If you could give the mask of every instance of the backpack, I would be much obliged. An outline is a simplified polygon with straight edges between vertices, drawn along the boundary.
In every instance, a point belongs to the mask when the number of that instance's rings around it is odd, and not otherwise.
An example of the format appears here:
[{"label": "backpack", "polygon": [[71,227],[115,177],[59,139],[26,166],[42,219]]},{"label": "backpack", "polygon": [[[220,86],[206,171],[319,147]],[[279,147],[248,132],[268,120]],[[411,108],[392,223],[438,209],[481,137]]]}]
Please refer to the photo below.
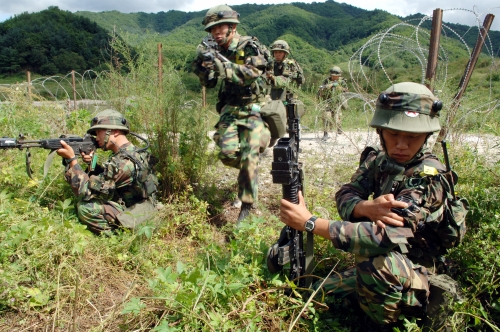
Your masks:
[{"label": "backpack", "polygon": [[451,175],[445,176],[445,174],[441,174],[441,176],[446,178],[446,181],[441,181],[442,185],[446,192],[446,199],[444,217],[442,221],[438,226],[436,230],[442,242],[443,247],[448,248],[456,247],[463,240],[466,230],[466,225],[465,218],[469,208],[469,204],[466,198],[454,197],[453,193],[448,181],[451,180],[455,184],[458,182],[458,176],[454,171],[450,171]]}]

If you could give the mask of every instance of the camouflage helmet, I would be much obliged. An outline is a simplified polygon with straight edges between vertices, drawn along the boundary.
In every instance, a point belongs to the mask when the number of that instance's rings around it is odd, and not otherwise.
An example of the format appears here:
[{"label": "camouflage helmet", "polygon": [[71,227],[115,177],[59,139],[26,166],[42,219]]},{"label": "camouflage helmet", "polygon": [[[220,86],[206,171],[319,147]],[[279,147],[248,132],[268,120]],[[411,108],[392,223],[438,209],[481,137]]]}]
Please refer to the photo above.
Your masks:
[{"label": "camouflage helmet", "polygon": [[98,113],[91,121],[91,127],[87,130],[87,134],[96,135],[96,129],[113,129],[122,130],[127,135],[130,131],[128,122],[121,113],[115,110],[111,109],[107,109]]},{"label": "camouflage helmet", "polygon": [[405,82],[393,85],[379,95],[377,100],[375,112],[370,124],[371,127],[383,129],[388,129],[413,133],[429,133],[441,130],[439,120],[439,112],[442,108],[442,102],[436,98],[430,90],[425,86],[421,84],[410,82]]},{"label": "camouflage helmet", "polygon": [[283,40],[275,40],[271,46],[271,52],[278,51],[282,51],[289,55],[290,51],[290,48],[287,42]]},{"label": "camouflage helmet", "polygon": [[341,75],[342,73],[342,69],[341,71],[340,67],[336,66],[333,66],[330,70],[330,74]]},{"label": "camouflage helmet", "polygon": [[230,7],[226,5],[219,5],[209,9],[205,15],[204,20],[203,18],[202,24],[205,25],[205,31],[210,32],[211,28],[216,25],[223,23],[229,23],[238,24],[240,23],[238,19],[240,15],[239,13],[235,11]]}]

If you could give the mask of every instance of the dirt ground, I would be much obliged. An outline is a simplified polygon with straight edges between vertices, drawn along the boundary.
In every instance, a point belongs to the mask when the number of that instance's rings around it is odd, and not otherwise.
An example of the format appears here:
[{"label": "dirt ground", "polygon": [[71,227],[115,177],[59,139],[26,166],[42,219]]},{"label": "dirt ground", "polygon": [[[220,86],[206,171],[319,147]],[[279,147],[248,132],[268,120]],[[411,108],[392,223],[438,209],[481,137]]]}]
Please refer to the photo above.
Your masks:
[{"label": "dirt ground", "polygon": [[[311,181],[324,183],[320,177],[327,176],[334,179],[331,175],[339,165],[349,168],[352,174],[355,170],[360,154],[366,146],[379,145],[378,136],[373,129],[366,130],[345,131],[341,134],[329,133],[330,138],[326,141],[322,140],[323,132],[314,132],[303,130],[301,134],[299,159],[307,169],[306,176],[319,177]],[[279,202],[278,198],[281,194],[281,185],[274,184],[270,173],[273,159],[273,148],[268,148],[261,156],[261,161],[259,167],[259,203],[252,214],[260,215],[259,204],[264,205],[271,210],[278,207]],[[449,145],[460,144],[461,147],[466,147],[472,151],[476,151],[480,154],[488,154],[488,160],[494,163],[500,159],[499,139],[491,135],[455,135],[448,140]],[[237,219],[240,206],[237,201],[225,203],[224,219],[228,222],[232,222]],[[238,171],[227,167],[219,167],[220,171],[225,173],[219,179],[221,185],[229,185],[236,182]],[[441,147],[436,144],[437,135],[433,135],[428,142],[428,147],[440,153]],[[333,186],[341,184],[330,180],[325,182]],[[207,136],[212,137],[214,132],[209,132]],[[215,149],[213,142],[209,148]],[[453,149],[449,147],[449,153],[452,154]]]}]

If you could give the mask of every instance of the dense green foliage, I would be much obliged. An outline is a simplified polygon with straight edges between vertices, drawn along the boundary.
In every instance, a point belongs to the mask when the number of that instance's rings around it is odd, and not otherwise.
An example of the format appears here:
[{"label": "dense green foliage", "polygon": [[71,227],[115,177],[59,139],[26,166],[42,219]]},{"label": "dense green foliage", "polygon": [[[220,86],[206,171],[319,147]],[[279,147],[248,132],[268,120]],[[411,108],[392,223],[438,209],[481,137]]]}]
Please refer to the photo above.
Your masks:
[{"label": "dense green foliage", "polygon": [[22,13],[0,24],[0,73],[16,73],[22,70],[28,70],[45,75],[68,72],[72,70],[81,71],[93,68],[97,69],[104,60],[103,56],[108,44],[108,32],[88,19],[54,7],[49,7],[48,9],[35,14]]},{"label": "dense green foliage", "polygon": [[[157,41],[166,45],[165,50],[178,61],[184,61],[187,69],[188,57],[205,34],[201,25],[205,10],[194,12],[184,12],[173,10],[155,13],[121,13],[117,10],[97,13],[84,11],[73,13],[59,10],[56,6],[34,14],[23,13],[0,24],[0,73],[13,74],[27,70],[43,75],[64,74],[71,70],[82,71],[89,69],[98,69],[105,61],[104,56],[110,57],[107,52],[108,38],[105,32],[143,34],[147,31],[158,34]],[[325,2],[315,3],[297,3],[278,5],[263,5],[249,4],[232,6],[241,14],[239,32],[256,36],[267,46],[276,39],[285,37],[291,40],[292,50],[306,71],[312,74],[323,74],[332,64],[347,61],[349,56],[365,41],[375,34],[403,21],[418,25],[423,15],[418,14],[404,18],[398,17],[382,10],[367,11],[350,5],[329,0]],[[469,46],[473,46],[477,37],[477,30],[463,25],[444,23],[462,36]],[[489,36],[493,45],[500,44],[500,31],[491,31]],[[459,41],[459,37],[446,28],[444,34],[449,38]],[[423,23],[422,27],[430,30],[430,20]],[[488,42],[485,49],[490,47]]]}]

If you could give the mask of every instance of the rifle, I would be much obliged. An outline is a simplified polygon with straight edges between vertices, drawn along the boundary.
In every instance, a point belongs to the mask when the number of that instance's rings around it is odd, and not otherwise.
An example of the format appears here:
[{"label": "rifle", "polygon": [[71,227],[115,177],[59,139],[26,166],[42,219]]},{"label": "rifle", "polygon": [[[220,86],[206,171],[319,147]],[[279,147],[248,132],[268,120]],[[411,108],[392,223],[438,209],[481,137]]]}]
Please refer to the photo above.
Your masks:
[{"label": "rifle", "polygon": [[211,36],[210,36],[203,38],[202,45],[206,47],[206,51],[202,52],[202,60],[206,62],[213,62],[214,60],[214,56],[220,60],[222,62],[230,62],[230,60],[223,56],[217,49],[217,43],[215,42]]},{"label": "rifle", "polygon": [[[0,138],[0,149],[26,149],[26,170],[29,177],[32,178],[33,171],[31,168],[31,154],[29,149],[33,147],[51,150],[44,165],[44,177],[46,176],[49,167],[55,154],[56,150],[62,148],[60,141],[63,141],[70,146],[71,146],[77,155],[82,152],[89,154],[93,151],[95,151],[98,145],[94,137],[88,134],[82,137],[71,135],[62,135],[58,138],[53,138],[37,140],[26,140],[24,135],[20,134],[18,138],[5,138],[7,137]],[[94,168],[97,161],[97,155],[94,154],[93,159],[90,165],[88,171],[90,171]]]},{"label": "rifle", "polygon": [[[297,105],[293,98],[293,94],[288,94],[286,104],[288,137],[280,138],[273,150],[273,158],[271,174],[273,178],[273,183],[282,184],[282,190],[283,198],[295,204],[299,203],[298,191],[303,191],[303,173],[302,164],[299,160],[300,126],[300,117],[297,110]],[[278,263],[279,267],[271,266],[270,258],[268,253],[268,266],[271,271],[276,271],[281,270],[283,265],[290,263],[289,280],[293,280],[298,279],[298,287],[310,287],[312,283],[312,277],[302,278],[302,276],[311,274],[313,265],[312,263],[313,255],[313,234],[307,232],[307,241],[306,250],[304,250],[303,235],[303,231],[298,231],[286,225],[278,242]]]},{"label": "rifle", "polygon": [[454,186],[454,181],[453,174],[449,160],[447,149],[446,141],[443,139],[441,142],[445,162],[446,170],[445,176],[448,182],[449,182],[451,193],[453,197],[454,200],[458,200],[457,199]]}]

